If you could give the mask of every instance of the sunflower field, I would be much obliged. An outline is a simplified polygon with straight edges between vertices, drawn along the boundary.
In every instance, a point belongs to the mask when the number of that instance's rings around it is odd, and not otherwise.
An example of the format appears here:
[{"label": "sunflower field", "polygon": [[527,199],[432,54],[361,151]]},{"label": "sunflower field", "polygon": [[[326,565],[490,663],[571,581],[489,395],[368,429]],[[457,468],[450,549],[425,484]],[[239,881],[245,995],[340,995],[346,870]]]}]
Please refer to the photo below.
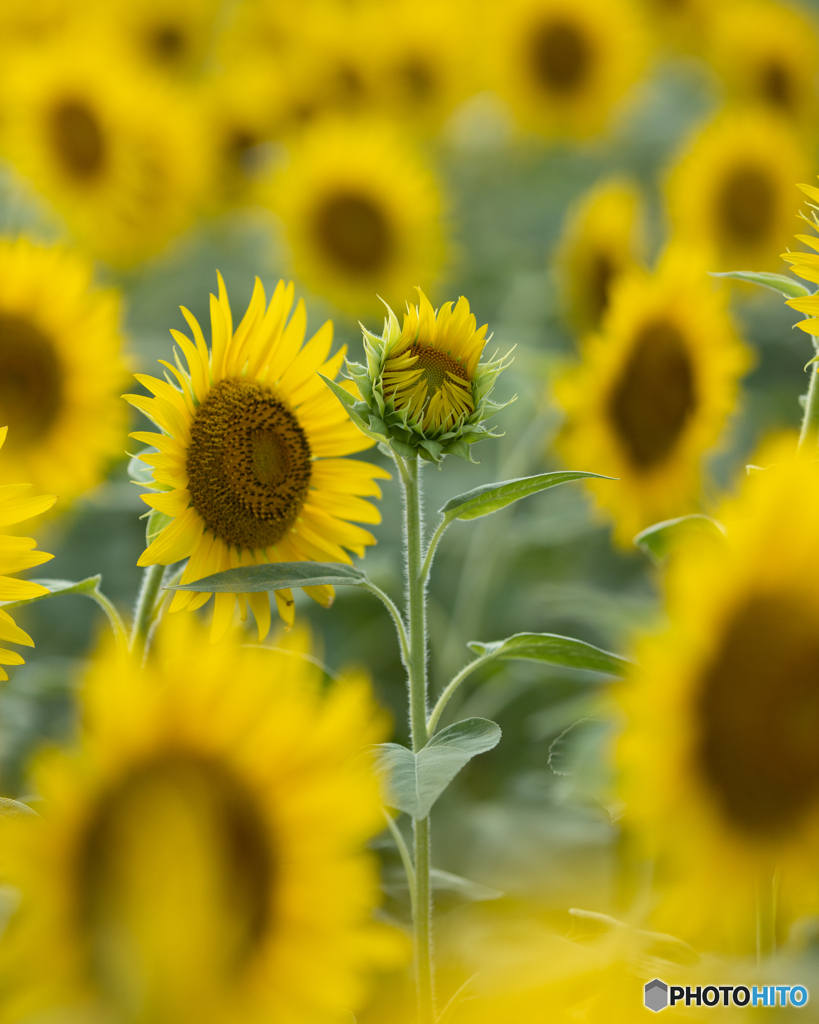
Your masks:
[{"label": "sunflower field", "polygon": [[629,1024],[654,1018],[819,1022],[819,0],[0,0],[0,1024]]}]

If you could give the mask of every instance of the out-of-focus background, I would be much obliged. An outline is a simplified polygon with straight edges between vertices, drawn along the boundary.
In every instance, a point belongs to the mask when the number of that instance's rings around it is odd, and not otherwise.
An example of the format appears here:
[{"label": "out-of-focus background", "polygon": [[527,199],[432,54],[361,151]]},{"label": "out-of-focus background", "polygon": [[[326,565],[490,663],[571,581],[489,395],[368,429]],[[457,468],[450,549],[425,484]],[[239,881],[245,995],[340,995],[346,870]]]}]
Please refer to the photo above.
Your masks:
[{"label": "out-of-focus background", "polygon": [[[464,294],[493,335],[488,350],[516,348],[514,365],[499,379],[499,398],[518,398],[497,420],[504,437],[476,446],[474,467],[452,458],[425,471],[429,523],[448,496],[490,482],[559,467],[552,443],[562,424],[550,383],[579,359],[584,335],[597,330],[619,273],[637,265],[650,270],[671,239],[690,247],[709,269],[785,270],[778,257],[798,230],[799,182],[815,180],[819,135],[819,3],[683,0],[302,0],[3,0],[0,15],[0,231],[46,242],[63,240],[94,265],[97,283],[120,290],[126,371],[154,372],[171,354],[170,328],[185,329],[180,304],[205,323],[218,268],[239,316],[259,274],[269,292],[280,277],[292,278],[307,304],[309,333],[331,317],[338,342],[361,354],[359,321],[378,331],[385,299],[399,311],[421,285],[436,305]],[[574,905],[604,910],[613,904],[617,809],[607,796],[603,751],[612,724],[600,700],[609,684],[587,673],[504,662],[486,683],[469,682],[447,714],[494,717],[505,735],[497,749],[471,762],[435,809],[435,865],[552,914]],[[523,630],[569,634],[626,653],[632,632],[658,616],[657,572],[640,551],[612,544],[612,524],[573,483],[476,522],[455,524],[441,546],[431,584],[432,678],[436,690],[467,660],[467,640],[495,640]],[[0,693],[0,791],[11,796],[27,795],[26,757],[37,744],[72,734],[78,669],[102,628],[98,609],[80,596],[36,604],[18,615],[38,645]],[[768,431],[798,424],[809,342],[777,294],[714,282],[710,287],[728,289],[735,327],[755,356],[734,410],[708,453],[699,507],[709,511]],[[90,488],[38,525],[38,543],[56,557],[39,575],[74,580],[101,572],[105,592],[127,613],[138,590],[145,508],[129,479],[127,454],[140,448],[123,431],[119,457],[102,459]],[[407,738],[402,672],[392,625],[378,601],[351,588],[326,612],[299,595],[298,614],[308,620],[329,666],[366,665],[383,702],[394,710],[396,739]],[[382,588],[399,594],[400,515],[396,483],[387,482],[367,571]],[[384,845],[390,914],[407,915],[397,857]],[[442,889],[439,907],[457,919],[465,894]],[[140,390],[124,370],[110,393]],[[12,407],[0,384],[0,419]],[[130,429],[147,429],[132,412]]]}]

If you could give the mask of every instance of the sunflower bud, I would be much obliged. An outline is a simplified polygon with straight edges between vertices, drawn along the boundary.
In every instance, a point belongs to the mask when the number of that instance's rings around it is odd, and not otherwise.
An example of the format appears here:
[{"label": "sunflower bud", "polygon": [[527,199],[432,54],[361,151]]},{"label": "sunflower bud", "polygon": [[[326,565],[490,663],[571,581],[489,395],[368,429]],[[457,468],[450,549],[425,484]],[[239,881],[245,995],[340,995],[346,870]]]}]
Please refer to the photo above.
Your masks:
[{"label": "sunflower bud", "polygon": [[347,363],[347,369],[362,396],[359,402],[337,385],[332,389],[347,406],[353,420],[365,434],[385,444],[403,458],[420,457],[438,464],[447,453],[472,461],[469,446],[497,434],[482,427],[483,422],[504,407],[489,400],[499,373],[510,363],[510,353],[481,363],[480,358],[486,342],[487,325],[478,328],[465,297],[436,311],[419,288],[419,305],[408,307],[402,327],[390,307],[380,338],[363,328],[367,365]]}]

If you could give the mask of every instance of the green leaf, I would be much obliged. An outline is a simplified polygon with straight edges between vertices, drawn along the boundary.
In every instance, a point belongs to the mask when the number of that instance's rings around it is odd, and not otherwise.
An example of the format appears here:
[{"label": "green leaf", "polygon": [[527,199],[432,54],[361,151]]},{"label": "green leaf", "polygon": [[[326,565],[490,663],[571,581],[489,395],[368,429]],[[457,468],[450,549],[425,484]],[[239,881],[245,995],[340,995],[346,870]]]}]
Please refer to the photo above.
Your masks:
[{"label": "green leaf", "polygon": [[133,482],[143,486],[154,488],[157,486],[153,478],[153,467],[145,463],[139,456],[147,454],[156,454],[158,449],[151,447],[146,447],[137,454],[131,457],[127,468],[129,479]]},{"label": "green leaf", "polygon": [[0,607],[17,606],[27,605],[59,595],[78,594],[95,598],[98,593],[102,578],[99,574],[78,582],[54,579],[35,579],[31,581],[39,584],[48,588],[50,592],[29,599],[13,601],[0,601]]},{"label": "green leaf", "polygon": [[518,659],[539,661],[562,666],[592,670],[622,677],[631,666],[630,662],[614,654],[577,639],[546,633],[518,633],[504,640],[490,643],[469,642],[469,648],[480,655],[487,655],[504,660]]},{"label": "green leaf", "polygon": [[759,285],[791,298],[803,297],[812,294],[808,288],[788,276],[765,272],[736,271],[736,272],[713,273],[709,276],[720,278],[729,278]]},{"label": "green leaf", "polygon": [[486,719],[475,718],[461,721],[440,731],[416,754],[404,746],[392,743],[381,744],[376,747],[376,772],[386,783],[388,804],[418,819],[426,818],[434,804],[458,772],[474,757],[495,747],[501,738],[501,730],[497,724]]},{"label": "green leaf", "polygon": [[215,593],[246,593],[325,585],[362,585],[368,582],[366,575],[357,567],[339,562],[322,562],[300,561],[276,563],[239,567],[211,575],[191,583],[171,586],[166,589]]},{"label": "green leaf", "polygon": [[591,472],[573,471],[558,471],[497,483],[487,484],[452,498],[439,510],[448,520],[458,519],[469,520],[489,514],[525,497],[551,487],[583,478],[616,479]]},{"label": "green leaf", "polygon": [[0,820],[5,819],[37,818],[39,817],[34,810],[25,804],[19,802],[12,799],[0,797]]},{"label": "green leaf", "polygon": [[[430,868],[430,879],[431,887],[434,891],[455,893],[463,899],[475,902],[489,901],[502,898],[505,893],[501,891],[440,869]],[[390,879],[386,888],[390,894],[400,895],[408,891],[408,882],[404,871]]]},{"label": "green leaf", "polygon": [[172,522],[174,517],[154,509],[150,511],[148,518],[146,529],[146,545],[149,545],[158,535],[162,530]]},{"label": "green leaf", "polygon": [[725,528],[720,522],[704,514],[693,514],[653,524],[634,537],[633,543],[658,565],[663,565],[668,559],[674,546],[684,539],[693,536],[698,536],[722,542],[725,538]]},{"label": "green leaf", "polygon": [[331,390],[345,408],[350,418],[357,427],[366,435],[377,441],[387,441],[387,436],[371,429],[369,425],[355,407],[358,403],[355,397],[334,381],[319,373],[318,375]]}]

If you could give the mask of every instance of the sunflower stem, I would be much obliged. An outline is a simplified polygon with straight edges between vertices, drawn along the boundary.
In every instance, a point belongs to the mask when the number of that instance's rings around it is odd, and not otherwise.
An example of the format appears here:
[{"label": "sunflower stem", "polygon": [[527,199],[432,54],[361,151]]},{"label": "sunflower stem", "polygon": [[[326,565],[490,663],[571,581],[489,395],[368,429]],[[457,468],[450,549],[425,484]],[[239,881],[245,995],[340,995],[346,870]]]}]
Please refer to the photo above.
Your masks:
[{"label": "sunflower stem", "polygon": [[470,674],[496,656],[493,652],[481,656],[464,666],[451,680],[441,694],[430,715],[427,722],[427,735],[432,736],[449,701],[461,684]]},{"label": "sunflower stem", "polygon": [[[816,447],[819,442],[819,365],[811,363],[811,375],[798,447],[800,451],[808,447]],[[815,346],[818,339],[814,339]]]},{"label": "sunflower stem", "polygon": [[[419,460],[397,458],[404,491],[406,552],[407,600],[409,627],[409,656],[408,673],[411,739],[413,752],[417,753],[427,744],[427,633],[425,579],[423,569],[423,524]],[[414,927],[416,983],[419,1024],[434,1024],[435,1016],[432,953],[432,908],[430,878],[430,819],[414,820]]]},{"label": "sunflower stem", "polygon": [[166,566],[160,565],[153,565],[145,569],[135,609],[130,645],[131,654],[139,656],[144,650],[149,632],[154,618],[155,606],[162,582]]}]

